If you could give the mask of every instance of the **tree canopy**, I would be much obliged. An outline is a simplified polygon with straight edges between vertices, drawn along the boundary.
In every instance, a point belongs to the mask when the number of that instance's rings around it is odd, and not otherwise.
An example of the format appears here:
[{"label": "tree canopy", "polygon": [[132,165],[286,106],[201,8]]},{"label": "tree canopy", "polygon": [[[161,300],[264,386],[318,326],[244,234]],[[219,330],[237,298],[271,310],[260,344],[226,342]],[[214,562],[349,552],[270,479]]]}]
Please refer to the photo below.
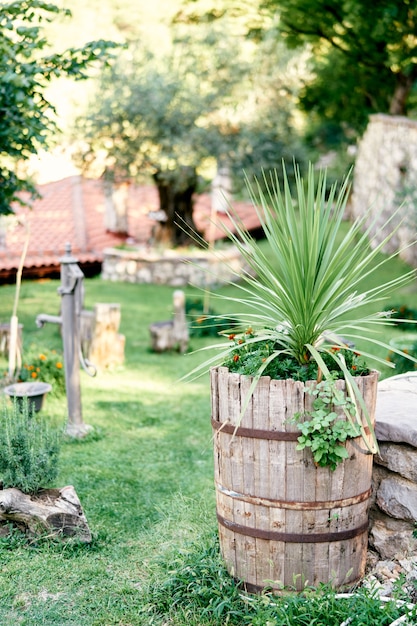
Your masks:
[{"label": "tree canopy", "polygon": [[[85,148],[80,157],[85,167],[117,182],[128,179],[140,180],[151,175],[158,188],[162,209],[168,218],[162,227],[163,239],[175,245],[187,243],[183,226],[194,229],[192,218],[192,196],[198,185],[197,174],[210,176],[206,171],[215,169],[216,162],[238,171],[243,181],[242,169],[259,171],[266,160],[269,168],[278,165],[296,143],[289,119],[294,108],[290,84],[284,86],[271,65],[261,61],[255,51],[246,49],[249,44],[234,25],[215,24],[191,29],[178,29],[171,51],[163,55],[132,47],[103,75],[95,100],[89,104],[87,117],[77,123]],[[177,221],[182,221],[182,227],[175,226]]]},{"label": "tree canopy", "polygon": [[9,3],[2,3],[0,7],[0,214],[11,213],[13,202],[24,203],[22,192],[28,192],[32,197],[36,195],[36,188],[25,172],[22,163],[41,148],[47,146],[52,136],[58,129],[54,114],[54,107],[47,99],[45,93],[49,83],[54,79],[64,75],[78,80],[87,78],[89,68],[98,61],[108,58],[109,51],[115,44],[102,40],[95,41],[78,48],[70,48],[63,52],[46,54],[48,42],[43,33],[42,26],[60,15],[69,16],[70,12],[42,0],[17,0]]},{"label": "tree canopy", "polygon": [[312,47],[315,78],[307,84],[301,95],[301,103],[307,111],[316,112],[321,119],[341,123],[348,129],[362,130],[366,124],[369,113],[382,112],[398,115],[406,115],[417,105],[417,4],[411,0],[388,0],[372,3],[366,0],[261,0],[261,7],[271,13],[278,12],[280,23],[279,32],[289,47],[295,47],[309,43]]},{"label": "tree canopy", "polygon": [[300,93],[300,108],[309,114],[309,129],[317,136],[319,125],[323,130],[323,143],[336,144],[343,139],[351,139],[364,130],[370,113],[380,112],[396,115],[408,115],[417,111],[417,4],[412,0],[386,0],[372,3],[368,0],[255,0],[248,11],[247,0],[183,0],[177,19],[194,23],[219,20],[227,14],[236,16],[244,12],[248,38],[264,36],[265,32],[273,29],[277,36],[291,49],[308,47],[311,52],[310,66],[312,73]]}]

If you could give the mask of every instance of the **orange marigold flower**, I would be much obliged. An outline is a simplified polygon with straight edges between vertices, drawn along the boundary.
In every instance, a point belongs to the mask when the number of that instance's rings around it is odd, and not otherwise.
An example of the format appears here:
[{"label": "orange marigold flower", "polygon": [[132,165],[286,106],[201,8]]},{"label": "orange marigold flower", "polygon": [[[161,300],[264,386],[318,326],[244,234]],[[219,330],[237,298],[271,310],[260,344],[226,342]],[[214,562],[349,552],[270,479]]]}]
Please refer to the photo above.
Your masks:
[{"label": "orange marigold flower", "polygon": [[236,335],[234,334],[230,334],[228,337],[228,339],[232,341],[232,339],[233,341]]},{"label": "orange marigold flower", "polygon": [[58,369],[62,369],[63,366],[61,362],[58,362],[57,361],[56,366]]},{"label": "orange marigold flower", "polygon": [[253,330],[250,326],[246,331],[245,335],[246,334],[249,335],[253,333]]},{"label": "orange marigold flower", "polygon": [[37,373],[36,372],[32,372],[31,377],[33,378],[37,378]]},{"label": "orange marigold flower", "polygon": [[240,345],[244,343],[244,340],[243,339],[239,339],[238,344]]},{"label": "orange marigold flower", "polygon": [[357,370],[357,366],[356,365],[352,365],[351,369],[353,370]]},{"label": "orange marigold flower", "polygon": [[33,370],[34,368],[33,364],[32,366],[31,364],[29,367],[28,365],[28,370]]},{"label": "orange marigold flower", "polygon": [[43,361],[45,361],[47,358],[43,353],[39,355],[39,359]]},{"label": "orange marigold flower", "polygon": [[235,362],[236,362],[240,359],[239,355],[235,354],[237,355],[234,355],[233,360]]}]

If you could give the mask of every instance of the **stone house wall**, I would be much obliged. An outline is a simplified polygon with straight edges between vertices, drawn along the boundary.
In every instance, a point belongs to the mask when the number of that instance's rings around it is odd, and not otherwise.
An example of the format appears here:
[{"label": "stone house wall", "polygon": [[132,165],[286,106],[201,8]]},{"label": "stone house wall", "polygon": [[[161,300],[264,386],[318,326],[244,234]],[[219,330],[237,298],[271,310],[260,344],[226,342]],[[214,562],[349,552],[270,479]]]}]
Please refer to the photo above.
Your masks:
[{"label": "stone house wall", "polygon": [[[377,114],[371,116],[367,128],[359,145],[354,171],[352,201],[350,208],[350,217],[360,217],[371,207],[368,222],[368,226],[375,220],[372,230],[374,232],[383,225],[396,209],[403,203],[400,213],[389,227],[379,234],[377,241],[381,242],[393,227],[403,220],[392,240],[385,246],[385,252],[391,253],[409,244],[416,239],[417,225],[417,121],[402,117]],[[414,245],[401,253],[401,258],[417,268],[417,246]]]}]

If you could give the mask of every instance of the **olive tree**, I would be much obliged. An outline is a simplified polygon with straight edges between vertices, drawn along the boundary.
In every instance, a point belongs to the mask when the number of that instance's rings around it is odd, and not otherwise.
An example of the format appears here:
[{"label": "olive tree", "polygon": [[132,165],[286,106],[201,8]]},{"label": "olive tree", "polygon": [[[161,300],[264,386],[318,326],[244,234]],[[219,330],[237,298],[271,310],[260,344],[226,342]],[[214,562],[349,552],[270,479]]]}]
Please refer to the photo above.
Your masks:
[{"label": "olive tree", "polygon": [[232,105],[234,89],[243,72],[243,66],[217,33],[212,33],[212,48],[208,39],[197,44],[189,39],[178,41],[169,53],[162,56],[150,51],[131,48],[110,68],[104,72],[94,99],[89,105],[87,115],[76,123],[83,147],[79,155],[79,161],[87,172],[92,166],[106,179],[118,183],[128,180],[142,181],[151,178],[157,186],[161,211],[166,219],[161,224],[159,239],[174,246],[189,244],[196,229],[193,217],[193,197],[199,182],[198,170],[206,160],[218,154],[222,141],[222,129],[219,120],[220,111]]},{"label": "olive tree", "polygon": [[289,53],[281,46],[279,62],[270,55],[272,45],[275,55],[277,42],[271,37],[262,49],[257,42],[249,42],[236,23],[219,21],[214,25],[187,25],[166,55],[131,48],[103,75],[94,101],[89,104],[87,115],[76,123],[83,146],[79,158],[85,170],[91,169],[117,184],[123,181],[152,179],[158,188],[161,213],[166,217],[159,230],[159,240],[174,246],[188,244],[194,239],[193,198],[208,164],[214,162],[227,166],[230,172],[243,182],[243,169],[249,174],[266,166],[272,168],[280,165],[283,158],[290,163],[300,151],[292,121],[297,79],[287,71]]}]

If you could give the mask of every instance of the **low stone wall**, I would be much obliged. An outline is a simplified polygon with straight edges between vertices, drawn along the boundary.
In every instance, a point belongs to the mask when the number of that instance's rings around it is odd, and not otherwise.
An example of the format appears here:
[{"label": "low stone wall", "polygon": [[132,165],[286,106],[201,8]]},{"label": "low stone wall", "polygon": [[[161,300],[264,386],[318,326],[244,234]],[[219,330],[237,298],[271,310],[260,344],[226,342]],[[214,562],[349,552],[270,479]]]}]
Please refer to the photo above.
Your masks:
[{"label": "low stone wall", "polygon": [[373,501],[370,513],[371,524],[369,540],[371,545],[383,559],[402,558],[416,551],[417,541],[413,536],[417,515],[417,373],[410,373],[384,380],[379,383],[376,413],[376,433],[381,453],[375,457],[373,476]]},{"label": "low stone wall", "polygon": [[[377,114],[371,116],[366,130],[359,145],[355,165],[352,200],[350,207],[350,217],[354,218],[361,217],[371,207],[367,226],[371,225],[372,235],[390,218],[395,209],[403,205],[399,214],[377,238],[378,243],[384,240],[387,234],[403,220],[397,231],[391,240],[385,247],[385,252],[392,253],[415,241],[417,218],[417,121],[404,117]],[[417,268],[417,246],[414,245],[402,251],[400,257]]]},{"label": "low stone wall", "polygon": [[150,249],[140,249],[124,250],[113,248],[105,249],[101,277],[111,281],[137,283],[162,284],[177,287],[185,286],[189,284],[203,287],[226,284],[237,280],[243,269],[243,260],[238,250],[234,246],[223,249],[218,249],[214,251],[196,250],[191,253],[182,253],[175,250],[165,250],[159,253]]}]

